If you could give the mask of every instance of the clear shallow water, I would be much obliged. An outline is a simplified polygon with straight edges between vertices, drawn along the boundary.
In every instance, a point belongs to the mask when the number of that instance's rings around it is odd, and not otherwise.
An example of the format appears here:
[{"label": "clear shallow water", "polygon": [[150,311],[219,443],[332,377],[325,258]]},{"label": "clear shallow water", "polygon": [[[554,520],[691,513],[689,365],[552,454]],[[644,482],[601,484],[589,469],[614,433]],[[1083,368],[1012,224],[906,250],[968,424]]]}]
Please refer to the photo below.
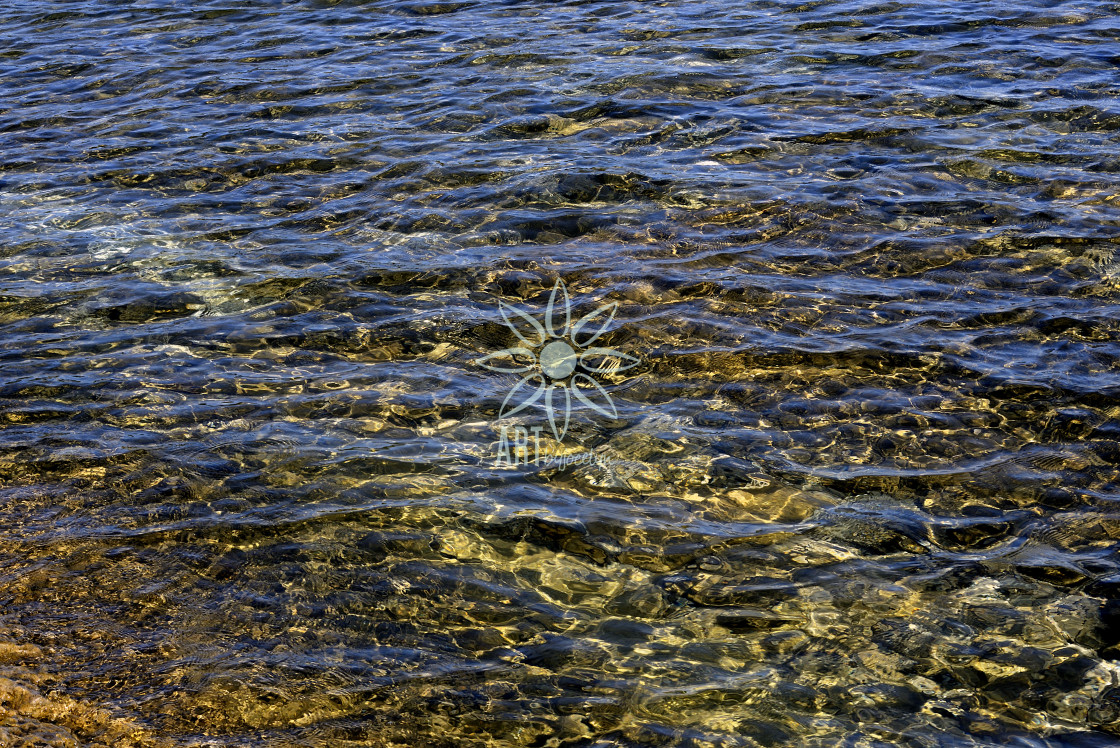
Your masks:
[{"label": "clear shallow water", "polygon": [[[1120,739],[1118,438],[1120,7],[1113,3],[749,3],[496,3],[31,4],[0,12],[0,495],[0,739],[88,745],[374,746],[1107,746]],[[601,341],[642,361],[605,381],[618,418],[577,407],[560,451],[601,455],[600,465],[494,467],[501,425],[544,423],[539,408],[497,418],[516,376],[485,371],[476,359],[519,342],[498,310],[504,300],[541,320],[555,280],[564,280],[579,316],[613,300],[619,311]]]}]

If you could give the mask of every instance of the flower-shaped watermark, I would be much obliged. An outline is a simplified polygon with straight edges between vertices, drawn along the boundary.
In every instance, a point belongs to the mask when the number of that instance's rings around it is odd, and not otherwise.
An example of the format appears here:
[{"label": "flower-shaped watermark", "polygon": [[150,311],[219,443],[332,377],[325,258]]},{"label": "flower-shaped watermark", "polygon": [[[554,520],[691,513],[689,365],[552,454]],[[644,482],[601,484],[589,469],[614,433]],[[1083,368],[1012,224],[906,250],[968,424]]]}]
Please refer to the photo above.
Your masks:
[{"label": "flower-shaped watermark", "polygon": [[524,375],[512,388],[501,405],[499,419],[514,415],[541,401],[553,434],[558,441],[563,439],[568,429],[574,399],[602,415],[617,419],[618,413],[611,396],[592,375],[608,375],[632,368],[640,363],[639,359],[611,348],[593,345],[608,329],[618,309],[617,301],[602,305],[576,321],[572,320],[572,304],[566,285],[558,279],[551,292],[545,312],[543,325],[526,312],[504,302],[498,302],[505,323],[522,344],[487,355],[477,360],[477,364],[491,371]]}]

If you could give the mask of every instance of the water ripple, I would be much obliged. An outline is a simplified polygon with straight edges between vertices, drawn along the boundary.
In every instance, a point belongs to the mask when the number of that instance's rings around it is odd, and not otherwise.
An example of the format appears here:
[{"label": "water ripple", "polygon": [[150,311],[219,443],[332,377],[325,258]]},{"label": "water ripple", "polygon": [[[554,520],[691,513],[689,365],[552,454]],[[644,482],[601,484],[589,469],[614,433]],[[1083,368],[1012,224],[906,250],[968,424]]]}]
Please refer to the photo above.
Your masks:
[{"label": "water ripple", "polygon": [[[1117,8],[1108,2],[760,2],[728,7],[707,3],[312,0],[105,5],[78,0],[0,10],[7,46],[0,54],[0,537],[0,707],[6,740],[55,745],[808,746],[1106,746],[1120,735],[1118,492],[1120,389]],[[570,290],[574,317],[618,305],[597,343],[641,359],[631,371],[603,375],[617,418],[577,408],[562,444],[547,436],[529,464],[497,465],[502,426],[545,424],[540,413],[498,418],[516,378],[481,370],[477,358],[517,344],[501,303],[543,317],[557,279]]]}]

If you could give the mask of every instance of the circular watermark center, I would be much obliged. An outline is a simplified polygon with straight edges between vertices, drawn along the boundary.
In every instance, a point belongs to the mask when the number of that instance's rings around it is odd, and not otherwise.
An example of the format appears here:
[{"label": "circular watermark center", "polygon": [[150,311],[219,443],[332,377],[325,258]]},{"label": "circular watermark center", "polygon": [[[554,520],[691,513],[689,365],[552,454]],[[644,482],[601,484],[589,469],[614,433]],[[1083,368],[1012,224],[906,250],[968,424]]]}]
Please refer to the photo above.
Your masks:
[{"label": "circular watermark center", "polygon": [[570,375],[576,367],[578,359],[572,347],[562,340],[556,340],[545,346],[541,351],[539,358],[541,368],[546,375],[553,379],[562,379]]}]

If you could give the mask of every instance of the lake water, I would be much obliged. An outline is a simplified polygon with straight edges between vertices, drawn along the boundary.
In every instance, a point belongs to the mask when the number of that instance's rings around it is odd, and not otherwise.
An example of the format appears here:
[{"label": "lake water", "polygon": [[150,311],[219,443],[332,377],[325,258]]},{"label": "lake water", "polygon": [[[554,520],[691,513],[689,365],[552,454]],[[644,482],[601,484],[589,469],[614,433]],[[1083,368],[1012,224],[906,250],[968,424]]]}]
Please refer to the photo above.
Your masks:
[{"label": "lake water", "polygon": [[1115,2],[524,2],[98,2],[9,3],[0,13],[0,745],[643,747],[1115,746],[1120,739],[1120,6]]}]

